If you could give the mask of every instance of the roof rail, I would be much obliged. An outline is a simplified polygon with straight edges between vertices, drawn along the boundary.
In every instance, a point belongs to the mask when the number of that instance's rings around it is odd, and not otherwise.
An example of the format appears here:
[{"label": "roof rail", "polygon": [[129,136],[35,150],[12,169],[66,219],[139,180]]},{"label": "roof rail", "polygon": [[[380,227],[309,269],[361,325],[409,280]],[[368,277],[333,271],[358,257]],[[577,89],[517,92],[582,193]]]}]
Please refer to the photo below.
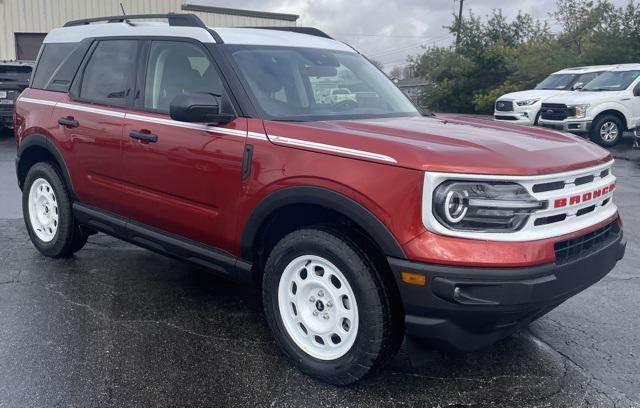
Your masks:
[{"label": "roof rail", "polygon": [[266,29],[271,30],[286,31],[304,34],[330,39],[334,39],[324,32],[316,28],[312,27],[301,27],[293,26],[295,27],[281,26],[266,26],[262,27],[244,27],[247,28]]},{"label": "roof rail", "polygon": [[118,23],[126,22],[130,20],[151,19],[167,19],[170,26],[194,27],[207,28],[200,18],[193,14],[181,13],[169,13],[165,14],[151,14],[129,15],[110,16],[77,20],[70,21],[64,24],[64,27],[68,27],[86,25],[97,22]]}]

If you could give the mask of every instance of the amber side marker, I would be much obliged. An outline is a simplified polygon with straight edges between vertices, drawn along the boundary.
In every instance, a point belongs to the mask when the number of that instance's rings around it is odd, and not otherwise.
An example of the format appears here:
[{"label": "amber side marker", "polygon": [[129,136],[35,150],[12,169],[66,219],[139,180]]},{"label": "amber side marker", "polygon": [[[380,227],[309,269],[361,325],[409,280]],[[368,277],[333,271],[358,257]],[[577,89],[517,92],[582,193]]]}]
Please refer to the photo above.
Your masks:
[{"label": "amber side marker", "polygon": [[426,284],[426,276],[420,274],[408,272],[403,272],[401,273],[402,279],[402,281],[408,284],[416,285],[421,286],[425,286]]}]

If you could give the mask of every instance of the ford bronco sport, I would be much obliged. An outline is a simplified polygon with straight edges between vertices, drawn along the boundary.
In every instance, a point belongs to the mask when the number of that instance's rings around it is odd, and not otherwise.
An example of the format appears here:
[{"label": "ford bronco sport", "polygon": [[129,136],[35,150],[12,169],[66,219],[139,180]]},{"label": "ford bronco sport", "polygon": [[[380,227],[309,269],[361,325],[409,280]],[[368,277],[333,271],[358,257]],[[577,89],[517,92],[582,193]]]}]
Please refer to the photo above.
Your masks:
[{"label": "ford bronco sport", "polygon": [[[81,249],[90,235],[98,230],[146,248],[199,264],[235,279],[261,284],[266,319],[280,348],[301,371],[333,384],[351,384],[391,358],[400,346],[414,357],[426,346],[471,350],[487,345],[523,327],[602,278],[625,253],[622,225],[612,197],[616,186],[609,152],[569,134],[455,116],[443,118],[423,116],[388,78],[352,48],[315,29],[208,28],[192,14],[117,17],[70,22],[46,36],[31,85],[18,99],[15,115],[18,155],[16,163],[26,226],[34,246],[47,257],[66,257]],[[356,96],[348,105],[330,104],[318,99],[324,89],[347,88]],[[143,22],[144,17],[165,18],[169,23]]]}]

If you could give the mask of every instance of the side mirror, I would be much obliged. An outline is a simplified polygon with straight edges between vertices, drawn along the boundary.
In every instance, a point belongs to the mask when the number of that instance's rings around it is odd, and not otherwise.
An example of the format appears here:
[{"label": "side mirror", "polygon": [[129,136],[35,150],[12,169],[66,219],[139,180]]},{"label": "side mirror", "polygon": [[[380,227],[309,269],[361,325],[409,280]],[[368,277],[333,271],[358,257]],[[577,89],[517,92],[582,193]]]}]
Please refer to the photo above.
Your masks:
[{"label": "side mirror", "polygon": [[581,82],[579,82],[573,85],[573,90],[578,90],[582,89],[585,85],[585,83]]},{"label": "side mirror", "polygon": [[634,92],[633,93],[635,97],[640,96],[640,85],[639,85],[634,88]]},{"label": "side mirror", "polygon": [[220,97],[209,93],[180,93],[172,101],[170,105],[170,117],[174,120],[184,122],[218,124],[224,124],[232,121],[236,117],[233,115],[220,113]]}]

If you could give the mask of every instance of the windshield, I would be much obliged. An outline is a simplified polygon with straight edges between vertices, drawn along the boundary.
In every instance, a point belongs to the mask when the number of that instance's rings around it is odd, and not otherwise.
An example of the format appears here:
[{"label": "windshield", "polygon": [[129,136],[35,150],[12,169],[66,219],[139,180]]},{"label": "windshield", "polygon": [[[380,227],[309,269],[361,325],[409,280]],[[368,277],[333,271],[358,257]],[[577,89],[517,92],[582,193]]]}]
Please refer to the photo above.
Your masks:
[{"label": "windshield", "polygon": [[[229,51],[242,77],[248,85],[249,91],[266,117],[276,120],[303,121],[369,118],[420,115],[415,107],[385,75],[359,54],[339,51],[302,48],[256,46],[230,46]],[[326,95],[350,94],[350,98],[338,99],[326,97]]]},{"label": "windshield", "polygon": [[6,65],[4,66],[0,66],[0,81],[7,82],[27,82],[31,76],[32,67],[28,66],[20,66]]},{"label": "windshield", "polygon": [[569,90],[579,75],[575,74],[552,74],[545,79],[537,85],[535,89],[546,90]]},{"label": "windshield", "polygon": [[632,71],[610,71],[604,73],[592,81],[583,88],[582,91],[617,91],[626,89],[640,75],[640,71],[636,70]]}]

